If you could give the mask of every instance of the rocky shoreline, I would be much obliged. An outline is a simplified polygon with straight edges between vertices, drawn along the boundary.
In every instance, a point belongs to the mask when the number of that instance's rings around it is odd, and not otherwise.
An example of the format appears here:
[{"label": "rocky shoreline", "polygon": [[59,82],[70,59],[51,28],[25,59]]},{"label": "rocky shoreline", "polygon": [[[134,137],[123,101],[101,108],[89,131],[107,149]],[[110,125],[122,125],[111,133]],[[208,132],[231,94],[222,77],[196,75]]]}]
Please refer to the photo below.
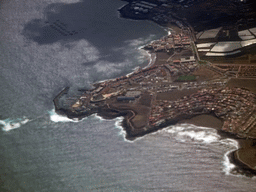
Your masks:
[{"label": "rocky shoreline", "polygon": [[[230,125],[237,125],[232,120],[224,122],[225,117],[221,118],[215,114],[223,115],[222,110],[216,112],[216,107],[222,107],[214,104],[206,104],[204,107],[208,109],[200,110],[196,102],[194,107],[195,111],[189,109],[184,106],[180,107],[178,102],[173,103],[169,102],[173,107],[182,109],[185,113],[181,113],[170,117],[155,117],[156,114],[160,115],[161,112],[157,113],[158,107],[152,113],[152,101],[157,107],[156,102],[153,98],[157,96],[151,92],[150,97],[148,92],[143,93],[139,98],[133,97],[125,97],[123,88],[117,91],[117,87],[122,84],[128,84],[129,86],[134,83],[138,83],[137,80],[142,78],[134,73],[130,76],[122,77],[112,80],[94,84],[95,89],[91,90],[85,90],[84,93],[77,102],[70,107],[66,108],[59,105],[59,100],[63,95],[67,94],[69,88],[66,88],[59,93],[54,99],[55,110],[58,114],[65,115],[69,118],[82,120],[81,119],[92,114],[96,114],[105,119],[113,119],[117,117],[123,116],[122,126],[126,132],[126,139],[133,140],[136,138],[178,123],[186,122],[200,126],[204,126],[210,116],[218,119],[222,123],[216,123],[209,126],[209,127],[216,128],[221,136],[236,139],[239,143],[239,149],[231,153],[230,156],[231,161],[236,164],[240,171],[241,172],[248,176],[255,175],[256,171],[255,167],[256,165],[245,151],[249,151],[256,154],[256,150],[255,145],[256,141],[254,136],[252,137],[245,132],[251,131],[251,124],[246,127],[245,131],[240,133],[238,128],[230,127]],[[119,11],[121,16],[125,18],[140,20],[150,19],[147,15],[140,15],[129,12],[130,7],[127,3],[127,6],[123,6]],[[151,73],[158,74],[160,70],[162,74],[167,73],[163,69],[165,68],[171,70],[176,65],[170,66],[158,66],[154,65],[139,72],[149,74]],[[187,68],[194,70],[194,64],[189,63],[189,65],[184,65],[183,70]],[[127,103],[126,101],[119,102],[118,99],[132,99]],[[128,104],[129,102],[133,102],[134,99],[139,105],[133,104]],[[154,21],[158,24],[165,26],[160,22]],[[191,73],[191,71],[186,71],[183,73]],[[210,92],[215,92],[213,88]],[[169,74],[173,75],[172,70]],[[184,34],[181,38],[186,37]],[[201,99],[200,93],[198,98]],[[197,117],[201,117],[200,121]],[[245,124],[241,120],[241,124]],[[133,79],[132,75],[136,76]],[[207,97],[207,103],[209,98]],[[108,90],[113,90],[112,92]]]},{"label": "rocky shoreline", "polygon": [[[157,126],[153,126],[146,130],[142,129],[134,131],[132,127],[129,125],[128,120],[131,115],[128,111],[118,111],[118,110],[105,107],[101,108],[96,108],[89,113],[75,113],[68,109],[61,108],[57,108],[55,105],[56,112],[61,115],[66,115],[68,118],[81,120],[83,118],[91,115],[96,113],[99,116],[105,119],[113,119],[117,117],[124,117],[124,118],[121,124],[126,133],[126,139],[131,140],[131,141],[137,138],[153,132],[155,132],[166,127],[180,123],[186,123],[193,124],[199,126],[205,126],[205,122],[206,122],[211,124],[205,114],[187,115],[182,115],[174,119],[169,120],[165,120],[165,122]],[[239,137],[235,134],[230,133],[222,131],[219,126],[217,127],[210,126],[207,127],[215,128],[218,130],[218,134],[225,138],[231,138],[237,140],[239,143],[239,149],[232,152],[229,156],[231,163],[236,164],[237,168],[237,172],[245,175],[251,177],[256,175],[256,169],[251,167],[245,162],[241,161],[241,159],[237,158],[237,154],[241,149],[245,150],[247,149],[256,151],[255,147],[256,139],[244,139]],[[213,118],[217,118],[214,114],[207,114]],[[193,118],[201,117],[199,121]],[[204,117],[201,116],[204,115]]]}]

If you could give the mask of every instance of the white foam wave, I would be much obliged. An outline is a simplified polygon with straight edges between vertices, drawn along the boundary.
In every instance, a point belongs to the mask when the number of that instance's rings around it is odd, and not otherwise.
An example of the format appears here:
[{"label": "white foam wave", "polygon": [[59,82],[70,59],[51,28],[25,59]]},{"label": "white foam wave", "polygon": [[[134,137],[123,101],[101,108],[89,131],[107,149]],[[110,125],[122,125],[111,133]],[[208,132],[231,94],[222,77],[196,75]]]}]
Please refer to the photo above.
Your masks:
[{"label": "white foam wave", "polygon": [[124,117],[118,117],[114,119],[116,120],[115,123],[115,128],[119,129],[120,130],[119,135],[122,136],[125,142],[130,142],[131,143],[135,141],[136,140],[131,141],[126,139],[126,133],[124,129],[121,125],[122,120],[123,122]]},{"label": "white foam wave", "polygon": [[229,157],[228,159],[229,154],[233,152],[233,151],[238,149],[239,147],[239,145],[237,141],[232,139],[226,138],[228,139],[224,139],[220,140],[220,143],[225,145],[229,147],[229,149],[224,155],[222,165],[223,163],[223,172],[227,175],[232,175],[230,174],[235,175],[233,174],[232,173],[232,172],[236,166],[230,162]]},{"label": "white foam wave", "polygon": [[165,131],[172,134],[174,136],[179,140],[183,142],[190,140],[190,141],[208,143],[218,142],[219,141],[221,137],[218,135],[216,130],[211,128],[199,127],[193,125],[187,124],[184,124],[180,125],[172,126],[171,128],[163,130]]},{"label": "white foam wave", "polygon": [[[139,47],[138,50],[140,50],[143,56],[149,58],[149,62],[146,67],[142,68],[145,69],[151,66],[155,63],[156,59],[156,54],[155,53],[151,53],[148,51],[143,49],[146,44],[144,45]],[[151,43],[153,42],[152,40]]]},{"label": "white foam wave", "polygon": [[102,117],[96,114],[92,114],[94,115],[90,115],[101,121],[112,121],[112,119],[105,119]]},{"label": "white foam wave", "polygon": [[125,43],[129,44],[127,45],[133,47],[138,47],[140,48],[145,45],[149,43],[150,42],[155,41],[156,37],[156,35],[154,34],[150,34],[148,37],[144,38],[139,38],[130,40],[126,40]]},{"label": "white foam wave", "polygon": [[223,170],[226,175],[230,175],[232,170],[236,167],[235,165],[231,163],[228,157],[228,155],[233,151],[229,151],[224,154],[224,158],[223,163],[222,163],[224,167]]},{"label": "white foam wave", "polygon": [[2,130],[7,132],[11,130],[16,129],[22,126],[23,125],[24,125],[30,121],[32,120],[30,120],[24,116],[23,118],[11,119],[9,118],[4,120],[0,120],[0,124],[4,126],[3,127]]},{"label": "white foam wave", "polygon": [[149,58],[149,62],[147,66],[142,69],[144,69],[148,68],[155,64],[156,58],[157,58],[155,53],[151,53],[148,51],[144,51],[148,54]]},{"label": "white foam wave", "polygon": [[[124,129],[121,125],[122,121],[123,121],[124,117],[117,117],[113,120],[115,120],[115,128],[119,129],[119,131],[118,135],[123,137],[124,141],[128,142],[132,142],[131,143],[135,141],[136,140],[131,141],[126,139],[126,133]],[[99,120],[102,121],[113,121],[112,119],[108,120],[109,119],[105,119],[101,117],[96,114],[93,114],[95,115],[91,115],[93,116]]]},{"label": "white foam wave", "polygon": [[99,119],[101,121],[106,120],[100,116],[96,114],[92,115],[97,119]]},{"label": "white foam wave", "polygon": [[122,135],[125,139],[126,133],[121,125],[121,121],[122,122],[124,118],[122,117],[118,117],[114,119],[116,120],[115,123],[115,127],[119,129],[120,130],[119,135]]},{"label": "white foam wave", "polygon": [[71,119],[65,116],[60,115],[56,113],[54,109],[52,109],[52,110],[48,112],[50,116],[50,120],[54,122],[78,122],[78,119]]},{"label": "white foam wave", "polygon": [[235,140],[227,138],[228,139],[224,139],[220,140],[220,143],[230,146],[233,148],[238,149],[239,147],[239,143]]},{"label": "white foam wave", "polygon": [[227,175],[235,175],[232,172],[236,166],[229,161],[228,155],[235,150],[238,149],[239,145],[237,141],[233,139],[227,138],[223,138],[219,135],[218,134],[216,129],[211,128],[199,127],[194,125],[186,124],[182,124],[180,125],[172,126],[168,128],[163,130],[164,132],[171,133],[178,141],[185,142],[203,143],[208,144],[213,144],[219,148],[223,148],[224,151],[226,151],[224,155],[222,164],[223,166],[223,172]]}]

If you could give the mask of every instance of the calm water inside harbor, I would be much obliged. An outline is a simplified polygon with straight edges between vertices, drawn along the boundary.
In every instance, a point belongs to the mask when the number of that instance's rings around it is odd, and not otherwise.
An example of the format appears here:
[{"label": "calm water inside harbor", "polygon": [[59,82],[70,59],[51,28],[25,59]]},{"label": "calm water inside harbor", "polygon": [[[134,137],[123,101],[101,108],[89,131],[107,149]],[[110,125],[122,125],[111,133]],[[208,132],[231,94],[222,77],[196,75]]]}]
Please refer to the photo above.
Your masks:
[{"label": "calm water inside harbor", "polygon": [[105,120],[93,115],[78,122],[72,121],[55,113],[52,100],[57,93],[67,86],[71,86],[71,92],[75,94],[78,88],[90,87],[93,82],[112,78],[132,72],[138,66],[146,66],[151,57],[144,51],[137,49],[143,45],[167,34],[166,30],[151,22],[143,21],[135,21],[119,18],[117,9],[125,4],[118,0],[25,0],[0,1],[0,83],[0,177],[0,191],[51,192],[90,191],[240,191],[256,191],[256,179],[232,174],[232,167],[227,158],[228,152],[236,149],[238,144],[234,140],[222,138],[218,135],[215,129],[206,128],[185,124],[170,127],[131,142],[125,140],[123,131],[120,125],[122,118],[111,120]]}]

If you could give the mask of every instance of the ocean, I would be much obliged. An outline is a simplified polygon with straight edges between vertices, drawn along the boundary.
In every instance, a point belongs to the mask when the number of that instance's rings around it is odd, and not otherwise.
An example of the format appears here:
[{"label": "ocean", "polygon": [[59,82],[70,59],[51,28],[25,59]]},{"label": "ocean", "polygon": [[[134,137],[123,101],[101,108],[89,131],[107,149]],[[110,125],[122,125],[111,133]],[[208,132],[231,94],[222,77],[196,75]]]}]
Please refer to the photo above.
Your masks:
[{"label": "ocean", "polygon": [[111,120],[105,120],[95,115],[90,116],[80,121],[74,121],[54,112],[53,98],[66,86],[71,86],[71,94],[75,95],[80,88],[90,88],[94,82],[113,78],[130,73],[139,66],[144,67],[151,61],[150,54],[138,48],[149,42],[157,39],[167,34],[167,30],[150,21],[136,21],[119,18],[117,10],[126,3],[119,0],[14,0],[0,2],[0,83],[0,179],[0,191],[44,192],[97,191],[242,191],[256,191],[255,177],[251,178],[237,174],[227,156],[232,151],[238,148],[238,143],[234,140],[220,137],[215,129],[195,126],[188,124],[178,124],[148,135],[131,142],[125,139],[125,133],[120,125],[122,117]]}]

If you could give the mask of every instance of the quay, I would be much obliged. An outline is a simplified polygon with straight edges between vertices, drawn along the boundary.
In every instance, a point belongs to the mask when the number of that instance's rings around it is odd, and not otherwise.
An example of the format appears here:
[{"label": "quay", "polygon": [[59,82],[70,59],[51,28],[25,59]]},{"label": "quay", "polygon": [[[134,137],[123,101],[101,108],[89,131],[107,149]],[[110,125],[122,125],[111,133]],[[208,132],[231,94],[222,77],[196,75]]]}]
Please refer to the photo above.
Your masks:
[{"label": "quay", "polygon": [[59,104],[59,99],[65,94],[67,94],[70,88],[71,87],[65,87],[61,92],[57,94],[55,98],[53,100],[55,108],[56,111],[60,111],[61,108]]}]

